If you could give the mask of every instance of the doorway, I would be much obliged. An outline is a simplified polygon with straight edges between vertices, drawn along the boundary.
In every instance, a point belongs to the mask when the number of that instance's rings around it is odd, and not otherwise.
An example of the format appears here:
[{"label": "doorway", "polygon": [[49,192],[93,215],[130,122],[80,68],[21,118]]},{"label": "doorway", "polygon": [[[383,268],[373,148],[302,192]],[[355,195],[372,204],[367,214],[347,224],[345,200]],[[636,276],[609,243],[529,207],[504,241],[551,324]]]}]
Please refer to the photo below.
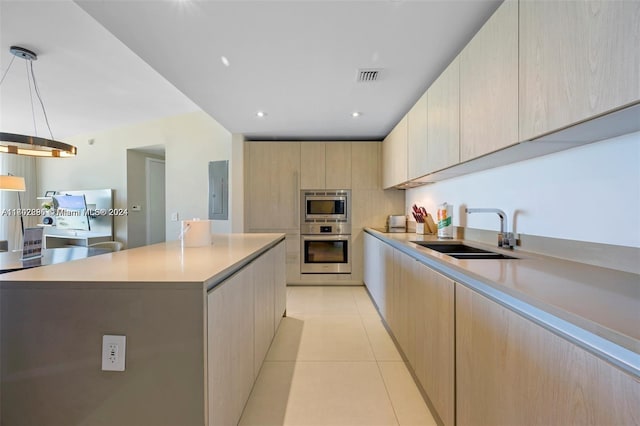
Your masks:
[{"label": "doorway", "polygon": [[147,157],[145,160],[146,182],[146,241],[147,245],[166,241],[165,240],[165,161],[159,159]]},{"label": "doorway", "polygon": [[[133,248],[166,240],[165,221],[166,212],[165,199],[165,147],[160,145],[127,149],[127,182],[126,201],[129,211],[126,218],[127,224],[127,239],[126,244],[127,248]],[[149,160],[154,162],[149,164]]]}]

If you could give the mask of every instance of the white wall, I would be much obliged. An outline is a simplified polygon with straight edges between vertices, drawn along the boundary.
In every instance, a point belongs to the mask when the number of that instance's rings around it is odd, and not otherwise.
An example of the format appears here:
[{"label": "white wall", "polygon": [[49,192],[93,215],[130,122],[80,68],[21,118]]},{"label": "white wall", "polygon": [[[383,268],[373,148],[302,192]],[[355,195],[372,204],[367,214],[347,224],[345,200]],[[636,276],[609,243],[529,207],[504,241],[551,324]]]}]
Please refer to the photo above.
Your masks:
[{"label": "white wall", "polygon": [[[166,158],[166,193],[167,219],[166,240],[176,240],[180,230],[180,223],[170,221],[171,213],[178,212],[179,219],[208,218],[208,162],[219,160],[232,160],[232,134],[203,112],[195,112],[117,129],[98,134],[73,138],[65,141],[78,146],[78,157],[66,159],[38,159],[38,193],[61,188],[86,189],[115,188],[114,206],[118,208],[131,207],[127,205],[127,149],[156,145],[164,145]],[[214,221],[214,232],[231,232],[233,222],[242,223],[242,218],[231,211],[229,221]],[[116,240],[127,242],[127,218],[116,217],[114,221]],[[237,182],[230,181],[230,194],[234,193]],[[88,144],[89,138],[94,140],[93,146]]]},{"label": "white wall", "polygon": [[445,201],[454,205],[453,225],[480,229],[499,230],[499,221],[497,214],[463,214],[463,207],[491,207],[500,208],[506,212],[510,228],[515,223],[515,231],[525,234],[633,247],[640,247],[640,132],[639,132],[521,162],[405,191],[407,212],[412,204],[424,205],[427,210],[435,216],[438,204]]}]

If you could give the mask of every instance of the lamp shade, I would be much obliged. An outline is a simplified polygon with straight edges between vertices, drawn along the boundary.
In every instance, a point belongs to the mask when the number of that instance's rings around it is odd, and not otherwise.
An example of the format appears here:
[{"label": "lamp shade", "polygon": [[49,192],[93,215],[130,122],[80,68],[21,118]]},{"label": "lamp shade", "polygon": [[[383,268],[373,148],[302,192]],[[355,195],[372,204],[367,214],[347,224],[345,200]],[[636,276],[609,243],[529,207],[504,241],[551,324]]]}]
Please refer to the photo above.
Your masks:
[{"label": "lamp shade", "polygon": [[0,175],[0,190],[15,191],[26,191],[25,179],[23,177],[4,175]]}]

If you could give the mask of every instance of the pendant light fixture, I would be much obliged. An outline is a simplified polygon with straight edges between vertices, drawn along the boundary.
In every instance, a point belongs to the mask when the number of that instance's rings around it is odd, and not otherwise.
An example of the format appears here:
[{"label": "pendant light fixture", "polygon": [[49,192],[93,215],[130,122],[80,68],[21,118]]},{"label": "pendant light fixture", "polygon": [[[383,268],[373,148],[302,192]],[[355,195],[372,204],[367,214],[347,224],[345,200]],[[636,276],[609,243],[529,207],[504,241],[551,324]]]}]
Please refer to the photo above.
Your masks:
[{"label": "pendant light fixture", "polygon": [[[32,51],[22,47],[16,46],[11,46],[9,50],[13,57],[7,69],[0,80],[0,86],[8,74],[16,57],[26,60],[27,78],[29,90],[31,94],[30,98],[32,115],[34,126],[34,135],[28,135],[0,132],[0,152],[22,155],[41,157],[71,157],[77,155],[77,147],[55,140],[54,139],[48,120],[47,114],[37,85],[33,68],[33,61],[37,60],[37,55]],[[41,107],[50,138],[38,137],[37,131],[33,98],[33,93],[35,93]]]}]

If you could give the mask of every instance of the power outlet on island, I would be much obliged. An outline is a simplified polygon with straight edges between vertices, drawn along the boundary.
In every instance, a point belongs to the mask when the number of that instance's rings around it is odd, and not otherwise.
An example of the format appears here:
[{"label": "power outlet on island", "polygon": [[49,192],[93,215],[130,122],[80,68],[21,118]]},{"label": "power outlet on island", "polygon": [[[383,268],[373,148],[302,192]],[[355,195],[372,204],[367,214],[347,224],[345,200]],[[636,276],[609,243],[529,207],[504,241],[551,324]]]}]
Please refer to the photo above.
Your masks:
[{"label": "power outlet on island", "polygon": [[125,371],[126,338],[126,336],[114,335],[103,335],[102,344],[102,371]]}]

